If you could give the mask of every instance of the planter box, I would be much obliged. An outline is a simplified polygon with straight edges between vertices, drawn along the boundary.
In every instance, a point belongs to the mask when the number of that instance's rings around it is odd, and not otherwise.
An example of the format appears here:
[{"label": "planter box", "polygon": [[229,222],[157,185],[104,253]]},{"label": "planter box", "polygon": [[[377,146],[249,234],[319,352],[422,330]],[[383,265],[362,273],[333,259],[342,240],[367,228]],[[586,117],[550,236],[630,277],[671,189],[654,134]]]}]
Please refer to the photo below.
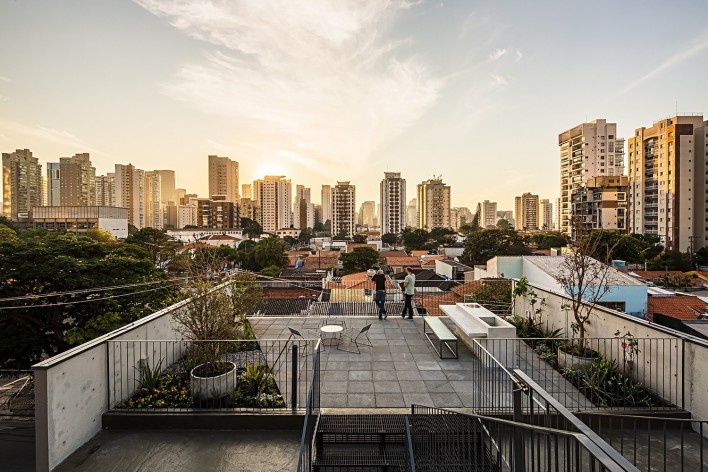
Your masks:
[{"label": "planter box", "polygon": [[599,355],[592,357],[586,357],[574,355],[563,351],[558,347],[558,362],[559,368],[563,368],[582,369],[589,367],[595,359],[599,358]]},{"label": "planter box", "polygon": [[210,377],[198,377],[193,373],[204,364],[195,367],[190,373],[191,383],[191,394],[193,398],[198,398],[203,400],[208,399],[215,399],[223,397],[236,389],[237,373],[236,365],[232,362],[226,362],[222,361],[222,363],[229,364],[233,369],[221,375]]}]

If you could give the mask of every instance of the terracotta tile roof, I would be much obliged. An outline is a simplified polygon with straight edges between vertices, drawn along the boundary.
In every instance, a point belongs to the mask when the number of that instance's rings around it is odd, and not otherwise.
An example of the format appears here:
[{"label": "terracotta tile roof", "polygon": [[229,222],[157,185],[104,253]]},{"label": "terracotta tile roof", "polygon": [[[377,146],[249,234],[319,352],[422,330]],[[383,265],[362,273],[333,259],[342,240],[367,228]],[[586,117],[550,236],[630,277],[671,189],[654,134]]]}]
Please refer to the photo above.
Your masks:
[{"label": "terracotta tile roof", "polygon": [[338,259],[339,261],[339,256],[333,257],[323,255],[319,258],[317,255],[313,255],[304,260],[303,267],[305,268],[326,269],[333,266],[337,265]]},{"label": "terracotta tile roof", "polygon": [[426,250],[412,250],[411,252],[411,256],[418,257],[425,256],[423,255],[428,255],[428,251]]},{"label": "terracotta tile roof", "polygon": [[708,313],[708,305],[697,297],[693,296],[682,296],[650,296],[648,299],[648,308],[647,313],[649,320],[656,313],[678,319],[687,320],[694,320],[698,318],[697,313]]},{"label": "terracotta tile roof", "polygon": [[677,276],[682,276],[685,274],[680,271],[636,271],[636,270],[632,272],[639,277],[645,279],[659,279],[664,276],[672,277]]},{"label": "terracotta tile roof", "polygon": [[376,244],[358,243],[348,243],[347,245],[346,252],[352,252],[354,248],[359,247],[368,247],[375,250],[378,250]]},{"label": "terracotta tile roof", "polygon": [[461,296],[464,295],[473,293],[475,290],[481,286],[482,282],[481,280],[473,280],[475,281],[470,281],[462,284],[453,288],[452,291]]},{"label": "terracotta tile roof", "polygon": [[386,257],[386,263],[391,266],[405,266],[420,267],[420,262],[417,257],[409,256],[405,256],[403,257],[399,256],[397,257]]},{"label": "terracotta tile roof", "polygon": [[428,314],[440,316],[445,314],[439,307],[441,305],[454,305],[460,301],[460,297],[458,294],[451,292],[443,292],[427,295],[417,295],[413,297],[416,304],[424,307]]}]

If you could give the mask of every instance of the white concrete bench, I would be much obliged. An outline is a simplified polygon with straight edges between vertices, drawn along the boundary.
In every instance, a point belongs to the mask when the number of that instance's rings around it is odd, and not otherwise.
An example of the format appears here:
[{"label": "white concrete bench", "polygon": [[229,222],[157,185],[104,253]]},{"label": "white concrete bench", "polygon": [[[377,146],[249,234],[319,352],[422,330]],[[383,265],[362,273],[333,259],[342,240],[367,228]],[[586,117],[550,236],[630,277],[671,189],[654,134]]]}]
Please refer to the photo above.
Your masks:
[{"label": "white concrete bench", "polygon": [[[428,316],[424,316],[424,333],[426,337],[438,354],[441,359],[444,359],[443,352],[443,345],[451,352],[454,357],[449,357],[457,359],[458,357],[458,339],[444,324],[441,319]],[[436,341],[431,339],[430,335],[435,335]]]},{"label": "white concrete bench", "polygon": [[442,306],[443,310],[454,323],[459,331],[469,338],[477,338],[486,337],[487,334],[482,325],[467,313],[458,307],[456,306]]}]

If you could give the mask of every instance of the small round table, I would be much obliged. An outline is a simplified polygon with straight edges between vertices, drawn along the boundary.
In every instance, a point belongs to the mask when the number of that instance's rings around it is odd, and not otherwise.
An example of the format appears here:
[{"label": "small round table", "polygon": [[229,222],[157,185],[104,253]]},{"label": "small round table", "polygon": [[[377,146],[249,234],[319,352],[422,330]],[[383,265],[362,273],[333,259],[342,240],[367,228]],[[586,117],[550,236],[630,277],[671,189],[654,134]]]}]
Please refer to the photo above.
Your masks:
[{"label": "small round table", "polygon": [[[332,341],[336,339],[337,343],[335,344],[338,346],[341,338],[341,334],[343,330],[343,327],[339,325],[325,325],[320,328],[320,337],[323,344],[332,346]],[[329,338],[329,344],[326,342]]]}]

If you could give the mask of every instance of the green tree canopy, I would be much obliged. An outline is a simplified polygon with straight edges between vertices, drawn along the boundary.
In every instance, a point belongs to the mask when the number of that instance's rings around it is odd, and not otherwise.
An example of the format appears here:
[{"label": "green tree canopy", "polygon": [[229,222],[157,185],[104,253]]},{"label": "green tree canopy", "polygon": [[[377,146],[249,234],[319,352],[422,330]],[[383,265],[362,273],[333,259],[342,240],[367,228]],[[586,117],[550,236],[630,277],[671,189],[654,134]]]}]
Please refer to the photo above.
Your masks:
[{"label": "green tree canopy", "polygon": [[155,264],[159,266],[162,266],[173,257],[182,245],[168,236],[164,230],[149,227],[145,227],[129,235],[125,243],[135,244],[145,249]]},{"label": "green tree canopy", "polygon": [[539,249],[548,249],[568,246],[568,237],[562,233],[558,232],[546,232],[544,233],[537,233],[533,234],[529,237],[529,241]]},{"label": "green tree canopy", "polygon": [[496,256],[513,255],[527,255],[531,253],[524,240],[516,231],[511,230],[487,229],[483,229],[469,235],[465,242],[465,248],[460,261],[467,265],[484,264],[491,258]]},{"label": "green tree canopy", "polygon": [[263,232],[262,227],[259,223],[253,220],[248,218],[242,217],[240,221],[243,234],[250,238],[256,238],[260,236]]},{"label": "green tree canopy", "polygon": [[283,267],[287,262],[287,257],[283,243],[276,238],[263,238],[254,246],[254,260],[259,272],[262,268],[275,265],[276,266]]},{"label": "green tree canopy", "polygon": [[382,236],[382,243],[389,245],[393,245],[397,242],[398,238],[396,234],[392,233],[387,233],[383,235]]},{"label": "green tree canopy", "polygon": [[352,252],[339,254],[344,270],[348,273],[365,271],[375,266],[378,262],[379,256],[379,252],[372,248],[368,247],[355,247]]},{"label": "green tree canopy", "polygon": [[[156,267],[149,253],[142,247],[127,243],[106,243],[67,233],[30,230],[20,232],[16,238],[0,238],[0,298],[27,297],[19,300],[0,302],[0,358],[0,367],[13,368],[26,368],[44,356],[55,355],[71,347],[163,308],[176,300],[178,293],[173,284],[165,282],[165,272]],[[116,287],[111,289],[91,292],[86,290],[105,287]],[[152,282],[156,284],[141,285]]]},{"label": "green tree canopy", "polygon": [[431,249],[427,242],[430,238],[430,234],[424,229],[417,228],[417,229],[406,227],[401,235],[401,240],[407,251],[426,249]]},{"label": "green tree canopy", "polygon": [[353,237],[353,242],[356,243],[366,243],[367,241],[367,237],[364,235],[359,234],[355,234]]},{"label": "green tree canopy", "polygon": [[499,219],[496,224],[496,228],[499,230],[507,231],[508,230],[512,230],[513,228],[511,224],[508,220],[504,219]]}]

